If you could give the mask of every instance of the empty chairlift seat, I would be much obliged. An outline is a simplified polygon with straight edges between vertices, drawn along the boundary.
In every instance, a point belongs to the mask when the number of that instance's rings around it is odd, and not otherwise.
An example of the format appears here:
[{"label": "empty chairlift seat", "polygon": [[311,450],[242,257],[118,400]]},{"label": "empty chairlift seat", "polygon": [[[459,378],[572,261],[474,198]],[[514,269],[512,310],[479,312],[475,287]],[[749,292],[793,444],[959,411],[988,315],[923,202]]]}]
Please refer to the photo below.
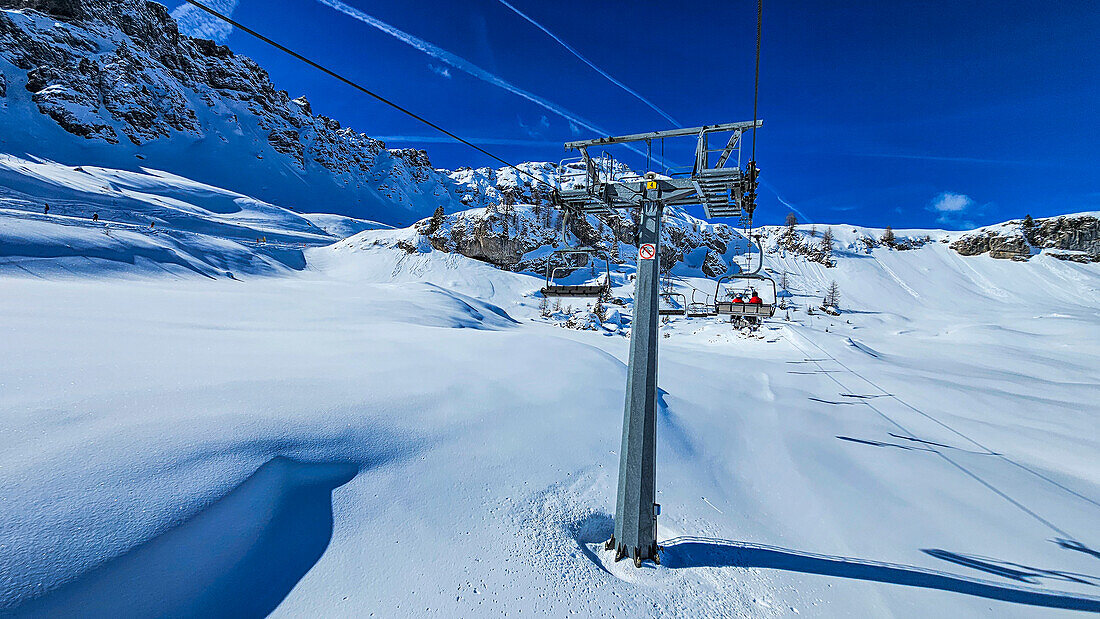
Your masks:
[{"label": "empty chairlift seat", "polygon": [[[546,271],[546,284],[540,291],[544,297],[598,297],[610,291],[610,282],[609,259],[597,250],[589,248],[574,248],[555,251],[548,257]],[[594,280],[581,283],[562,283],[560,279],[573,275],[579,270],[590,267],[592,259],[602,259],[604,263],[603,273]],[[578,260],[579,256],[585,256],[583,262]],[[569,262],[582,262],[575,265]]]},{"label": "empty chairlift seat", "polygon": [[711,296],[704,293],[703,297],[701,301],[697,294],[699,290],[693,288],[692,297],[692,301],[688,306],[686,315],[690,318],[701,318],[716,315],[715,307],[711,302]]},{"label": "empty chairlift seat", "polygon": [[685,295],[678,293],[662,293],[659,300],[658,315],[670,315],[687,316],[688,303]]}]

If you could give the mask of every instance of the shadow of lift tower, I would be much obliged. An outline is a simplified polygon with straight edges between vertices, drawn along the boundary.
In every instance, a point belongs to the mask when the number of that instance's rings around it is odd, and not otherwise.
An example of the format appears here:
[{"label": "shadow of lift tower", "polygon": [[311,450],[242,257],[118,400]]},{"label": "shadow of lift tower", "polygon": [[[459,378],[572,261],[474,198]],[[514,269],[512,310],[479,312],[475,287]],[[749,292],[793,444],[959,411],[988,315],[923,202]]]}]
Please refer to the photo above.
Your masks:
[{"label": "shadow of lift tower", "polygon": [[[639,568],[644,560],[660,561],[656,533],[657,517],[661,509],[655,500],[658,318],[658,285],[661,217],[665,206],[703,205],[707,218],[740,217],[748,225],[755,207],[758,170],[751,159],[741,170],[741,138],[744,132],[762,126],[762,120],[636,134],[565,143],[566,150],[579,150],[580,159],[560,165],[554,203],[569,215],[611,216],[618,209],[639,209],[641,214],[637,237],[638,261],[619,471],[614,534],[604,547],[615,550],[615,561],[630,556]],[[690,136],[696,137],[695,161],[690,172],[641,175],[616,167],[607,155],[593,161],[588,148],[644,141],[651,150],[653,141]],[[708,146],[711,137],[726,138],[723,147],[712,149]],[[709,155],[720,153],[712,166]]]}]

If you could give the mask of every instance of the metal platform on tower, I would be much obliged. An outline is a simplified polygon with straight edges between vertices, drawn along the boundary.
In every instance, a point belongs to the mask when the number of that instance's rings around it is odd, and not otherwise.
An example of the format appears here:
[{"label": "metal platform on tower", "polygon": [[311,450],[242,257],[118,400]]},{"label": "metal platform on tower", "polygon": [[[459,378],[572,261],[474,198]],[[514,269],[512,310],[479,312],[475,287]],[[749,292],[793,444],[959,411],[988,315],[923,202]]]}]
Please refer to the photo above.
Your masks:
[{"label": "metal platform on tower", "polygon": [[[660,200],[664,206],[703,205],[707,218],[750,216],[754,205],[745,197],[755,197],[756,169],[753,162],[741,170],[741,138],[745,131],[763,126],[759,120],[600,138],[565,143],[566,150],[578,150],[583,154],[580,158],[561,162],[558,179],[558,199],[563,206],[571,211],[585,213],[611,213],[614,209],[636,207],[643,199]],[[690,172],[658,174],[646,178],[614,162],[606,153],[594,159],[590,154],[589,148],[634,142],[644,142],[650,146],[657,140],[695,136],[696,142],[694,165]],[[710,148],[714,143],[721,144],[716,148]]]}]

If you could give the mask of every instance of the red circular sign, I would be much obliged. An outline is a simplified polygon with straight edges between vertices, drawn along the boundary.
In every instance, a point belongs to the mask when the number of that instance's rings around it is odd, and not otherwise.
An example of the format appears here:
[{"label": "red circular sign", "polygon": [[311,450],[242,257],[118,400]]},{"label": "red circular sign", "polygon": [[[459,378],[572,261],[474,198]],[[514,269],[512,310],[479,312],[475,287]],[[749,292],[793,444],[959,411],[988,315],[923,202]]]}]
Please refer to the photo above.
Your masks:
[{"label": "red circular sign", "polygon": [[655,258],[656,252],[655,244],[641,244],[639,247],[639,257],[644,260],[651,260]]}]

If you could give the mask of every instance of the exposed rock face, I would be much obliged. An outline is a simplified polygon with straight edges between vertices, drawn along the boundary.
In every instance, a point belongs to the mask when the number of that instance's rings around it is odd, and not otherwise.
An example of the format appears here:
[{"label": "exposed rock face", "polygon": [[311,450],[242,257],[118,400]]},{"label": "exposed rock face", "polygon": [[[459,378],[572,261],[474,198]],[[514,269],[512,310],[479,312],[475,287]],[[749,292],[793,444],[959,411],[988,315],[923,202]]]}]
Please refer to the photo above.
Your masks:
[{"label": "exposed rock face", "polygon": [[31,9],[55,17],[67,20],[78,20],[84,18],[84,13],[81,0],[0,0],[0,8],[7,9]]},{"label": "exposed rock face", "polygon": [[1023,221],[1019,220],[981,230],[964,236],[952,243],[950,247],[965,257],[987,253],[993,258],[1026,259],[1037,249],[1067,250],[1049,252],[1053,257],[1083,262],[1100,262],[1100,219],[1090,215],[1071,215],[1036,220],[1029,230]]},{"label": "exposed rock face", "polygon": [[1083,216],[1065,216],[1038,220],[1037,225],[1029,236],[1032,240],[1032,244],[1044,248],[1051,248],[1083,252],[1100,259],[1100,217]]},{"label": "exposed rock face", "polygon": [[951,243],[950,247],[962,256],[970,256],[988,253],[995,258],[1009,258],[1013,256],[1020,256],[1027,257],[1030,253],[1030,247],[1022,232],[1015,232],[1009,233],[989,231],[965,236]]},{"label": "exposed rock face", "polygon": [[[8,103],[8,112],[0,121],[0,131],[8,135],[7,147],[50,158],[78,151],[85,163],[124,167],[139,159],[149,159],[144,163],[289,206],[381,218],[373,209],[393,208],[395,224],[415,221],[442,203],[455,208],[450,179],[432,169],[424,151],[409,149],[387,151],[384,143],[343,127],[332,119],[314,115],[304,96],[294,100],[271,83],[265,70],[250,59],[212,41],[184,36],[164,6],[142,0],[0,0],[0,51],[0,58],[15,67],[0,70],[0,96],[10,95],[12,81],[30,93]],[[50,121],[75,138],[49,132]],[[29,120],[41,129],[21,127]],[[314,199],[325,202],[324,207],[308,204]]]},{"label": "exposed rock face", "polygon": [[[437,221],[432,218],[417,223],[417,229],[436,250],[457,253],[488,262],[506,270],[544,272],[548,253],[555,249],[566,248],[561,227],[568,227],[569,246],[595,248],[614,264],[635,261],[635,223],[626,217],[609,226],[593,217],[564,219],[563,215],[545,202],[533,204],[490,205],[444,216]],[[732,257],[727,252],[737,234],[725,225],[706,224],[676,209],[671,212],[663,227],[661,251],[662,264],[671,265],[681,261],[690,262],[708,276],[715,277],[731,271]],[[591,268],[594,263],[575,262],[564,266],[568,268]],[[597,269],[603,269],[601,257],[595,264]],[[515,188],[503,187],[504,192]]]}]

